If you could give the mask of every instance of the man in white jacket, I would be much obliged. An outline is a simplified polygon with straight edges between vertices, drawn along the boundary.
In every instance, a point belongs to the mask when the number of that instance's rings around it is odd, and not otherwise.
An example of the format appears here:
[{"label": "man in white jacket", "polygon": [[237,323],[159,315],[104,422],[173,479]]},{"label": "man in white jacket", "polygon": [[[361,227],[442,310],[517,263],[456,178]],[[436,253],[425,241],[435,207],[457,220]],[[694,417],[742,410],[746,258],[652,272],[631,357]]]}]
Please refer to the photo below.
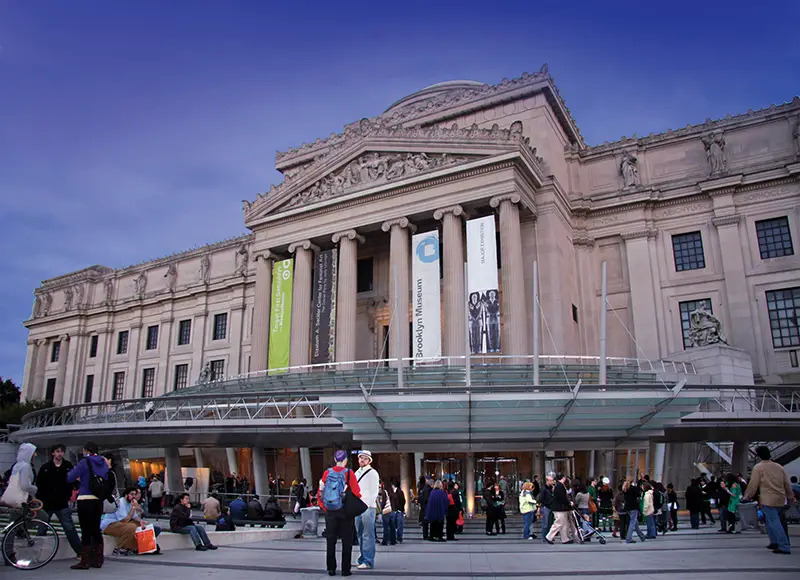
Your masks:
[{"label": "man in white jacket", "polygon": [[359,467],[355,474],[361,491],[361,499],[366,504],[368,509],[355,519],[360,552],[357,569],[373,569],[376,550],[376,531],[375,527],[376,515],[376,504],[379,491],[379,473],[371,467],[372,461],[371,451],[361,450],[358,455]]}]

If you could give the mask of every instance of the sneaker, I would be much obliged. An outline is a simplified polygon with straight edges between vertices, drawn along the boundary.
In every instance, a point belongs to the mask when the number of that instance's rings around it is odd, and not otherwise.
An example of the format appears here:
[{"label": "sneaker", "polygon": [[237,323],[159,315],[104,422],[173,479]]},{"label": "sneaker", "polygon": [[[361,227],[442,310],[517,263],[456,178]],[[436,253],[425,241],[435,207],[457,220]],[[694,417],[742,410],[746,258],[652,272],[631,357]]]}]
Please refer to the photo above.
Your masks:
[{"label": "sneaker", "polygon": [[629,540],[631,541],[626,540],[625,544],[634,544],[638,542],[635,540]]},{"label": "sneaker", "polygon": [[206,545],[208,546],[204,546],[209,550],[217,550],[218,548],[218,546],[211,544]]},{"label": "sneaker", "polygon": [[779,549],[775,549],[774,548],[773,553],[777,554],[790,555],[790,552],[788,551],[784,551]]},{"label": "sneaker", "polygon": [[359,564],[356,568],[359,570],[365,570],[372,569],[372,566],[369,565],[365,563],[361,563],[363,564]]},{"label": "sneaker", "polygon": [[206,546],[202,545],[197,545],[196,547],[196,551],[207,551],[208,549]]}]

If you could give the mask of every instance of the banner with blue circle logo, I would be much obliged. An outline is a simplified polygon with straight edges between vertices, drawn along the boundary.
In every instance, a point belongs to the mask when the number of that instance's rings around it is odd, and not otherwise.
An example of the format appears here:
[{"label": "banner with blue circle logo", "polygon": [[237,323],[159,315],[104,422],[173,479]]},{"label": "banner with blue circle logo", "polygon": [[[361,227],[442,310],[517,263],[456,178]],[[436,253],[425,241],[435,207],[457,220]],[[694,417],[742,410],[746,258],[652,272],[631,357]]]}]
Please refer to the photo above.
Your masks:
[{"label": "banner with blue circle logo", "polygon": [[428,359],[432,362],[442,357],[441,336],[440,268],[440,248],[438,230],[417,234],[412,237],[412,318],[413,322],[412,337],[412,356],[416,359]]}]

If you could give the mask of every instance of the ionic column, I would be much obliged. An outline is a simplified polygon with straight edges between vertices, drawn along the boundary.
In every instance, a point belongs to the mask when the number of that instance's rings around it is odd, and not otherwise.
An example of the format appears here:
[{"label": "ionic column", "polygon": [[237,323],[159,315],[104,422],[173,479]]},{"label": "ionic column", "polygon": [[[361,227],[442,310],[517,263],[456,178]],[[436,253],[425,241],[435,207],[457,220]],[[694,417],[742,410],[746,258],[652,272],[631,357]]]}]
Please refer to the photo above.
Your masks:
[{"label": "ionic column", "polygon": [[37,400],[44,399],[45,393],[45,370],[49,353],[49,345],[47,339],[40,339],[36,341],[37,349],[36,366],[31,398]]},{"label": "ionic column", "polygon": [[36,341],[32,339],[28,339],[27,342],[26,357],[24,370],[23,383],[21,391],[22,394],[21,399],[22,402],[33,399],[32,389],[34,385],[34,380],[36,368],[38,348],[36,345]]},{"label": "ionic column", "polygon": [[268,352],[272,282],[272,272],[274,261],[274,257],[269,250],[256,255],[256,279],[252,337],[251,335],[250,366],[250,371],[262,371],[267,369],[268,363]]},{"label": "ionic column", "polygon": [[60,348],[57,371],[56,382],[56,387],[53,399],[53,404],[59,406],[65,404],[64,397],[69,395],[65,385],[67,373],[67,367],[70,351],[70,334],[60,335],[59,339],[61,344]]},{"label": "ionic column", "polygon": [[466,328],[465,313],[464,246],[462,220],[463,208],[459,205],[434,211],[434,218],[443,222],[444,297],[444,312],[445,328],[443,344],[445,356],[450,357],[465,356],[465,338]]},{"label": "ionic column", "polygon": [[516,194],[508,194],[494,197],[490,201],[490,206],[499,210],[500,241],[502,256],[502,278],[503,336],[502,353],[509,355],[528,355],[527,327],[527,312],[524,279],[524,270],[519,212],[520,195]]},{"label": "ionic column", "polygon": [[332,239],[333,243],[339,245],[339,258],[336,323],[336,362],[347,361],[353,361],[355,357],[357,301],[356,302],[357,286],[357,243],[364,243],[364,238],[353,229],[333,234]]},{"label": "ionic column", "polygon": [[410,233],[416,232],[416,227],[405,217],[384,222],[381,227],[384,232],[390,232],[390,267],[389,306],[396,315],[392,323],[389,358],[394,359],[402,359],[411,357],[408,317],[410,305]]},{"label": "ionic column", "polygon": [[294,276],[292,292],[292,302],[290,352],[290,366],[303,366],[309,364],[310,333],[312,275],[312,269],[315,252],[319,252],[319,248],[308,240],[292,243],[288,246],[289,253],[295,254],[294,263]]},{"label": "ionic column", "polygon": [[621,234],[625,241],[627,257],[634,331],[634,335],[637,347],[635,356],[639,359],[643,356],[651,360],[658,359],[660,355],[655,296],[653,285],[651,254],[648,242],[648,238],[655,236],[655,231],[649,230],[643,230],[637,232]]}]

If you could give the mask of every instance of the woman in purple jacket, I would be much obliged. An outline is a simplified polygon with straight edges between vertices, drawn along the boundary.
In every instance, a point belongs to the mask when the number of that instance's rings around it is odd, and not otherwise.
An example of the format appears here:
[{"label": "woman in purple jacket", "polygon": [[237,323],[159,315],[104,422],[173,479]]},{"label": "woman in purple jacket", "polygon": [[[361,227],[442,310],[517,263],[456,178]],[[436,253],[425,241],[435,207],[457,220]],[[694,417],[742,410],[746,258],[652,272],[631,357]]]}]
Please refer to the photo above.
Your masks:
[{"label": "woman in purple jacket", "polygon": [[108,479],[109,470],[106,460],[98,454],[98,447],[96,443],[89,441],[84,446],[84,458],[66,475],[69,483],[79,481],[79,490],[77,500],[77,509],[82,538],[81,539],[82,549],[79,562],[70,568],[75,569],[101,568],[104,560],[103,551],[103,537],[100,525],[103,512],[103,498],[99,498],[92,493],[90,486],[92,475]]},{"label": "woman in purple jacket", "polygon": [[444,523],[449,505],[449,500],[447,494],[443,489],[443,485],[441,480],[437,480],[435,483],[428,499],[425,515],[425,519],[430,522],[430,533],[429,540],[434,541],[446,541],[443,536],[444,532]]}]

